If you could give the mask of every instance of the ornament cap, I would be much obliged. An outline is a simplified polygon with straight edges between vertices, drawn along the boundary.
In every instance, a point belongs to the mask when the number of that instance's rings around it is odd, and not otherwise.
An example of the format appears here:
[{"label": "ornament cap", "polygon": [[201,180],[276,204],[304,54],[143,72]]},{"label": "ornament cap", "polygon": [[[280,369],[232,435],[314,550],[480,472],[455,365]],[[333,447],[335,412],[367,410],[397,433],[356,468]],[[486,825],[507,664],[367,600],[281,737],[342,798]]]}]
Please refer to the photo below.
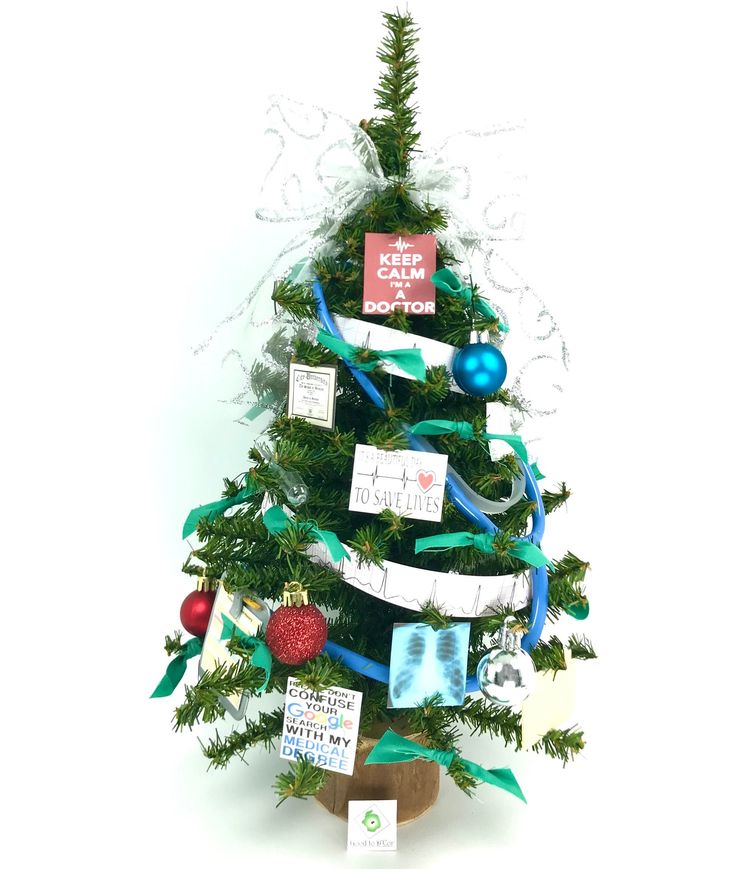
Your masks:
[{"label": "ornament cap", "polygon": [[282,597],[283,605],[287,607],[297,607],[309,605],[308,592],[299,582],[289,582],[284,584],[284,591]]},{"label": "ornament cap", "polygon": [[197,577],[196,591],[203,592],[216,591],[219,580],[211,577],[206,577],[206,568],[202,575]]}]

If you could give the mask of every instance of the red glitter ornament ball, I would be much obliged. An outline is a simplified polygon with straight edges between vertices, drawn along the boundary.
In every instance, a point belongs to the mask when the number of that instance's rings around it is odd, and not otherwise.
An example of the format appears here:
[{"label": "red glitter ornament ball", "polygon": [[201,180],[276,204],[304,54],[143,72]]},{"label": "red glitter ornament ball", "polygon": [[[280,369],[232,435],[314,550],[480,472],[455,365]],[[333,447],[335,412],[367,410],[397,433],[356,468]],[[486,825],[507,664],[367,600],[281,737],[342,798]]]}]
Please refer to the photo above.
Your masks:
[{"label": "red glitter ornament ball", "polygon": [[321,611],[313,604],[298,606],[282,606],[273,613],[266,628],[266,642],[274,657],[284,664],[293,665],[302,664],[318,655],[322,650],[327,640],[327,622]]},{"label": "red glitter ornament ball", "polygon": [[185,630],[196,637],[203,638],[206,633],[216,594],[215,590],[194,590],[183,600],[180,611],[180,620]]}]

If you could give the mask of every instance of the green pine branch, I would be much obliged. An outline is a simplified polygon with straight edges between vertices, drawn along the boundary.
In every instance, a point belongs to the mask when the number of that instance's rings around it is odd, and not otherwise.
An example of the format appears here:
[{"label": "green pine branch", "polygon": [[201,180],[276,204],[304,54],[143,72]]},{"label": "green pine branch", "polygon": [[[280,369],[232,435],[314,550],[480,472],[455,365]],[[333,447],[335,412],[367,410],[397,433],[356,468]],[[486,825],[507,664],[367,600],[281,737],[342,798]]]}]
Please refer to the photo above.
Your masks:
[{"label": "green pine branch", "polygon": [[557,671],[566,669],[565,654],[565,648],[562,642],[557,637],[553,637],[548,641],[539,641],[530,653],[535,667],[538,671]]},{"label": "green pine branch", "polygon": [[541,494],[546,514],[549,514],[567,502],[571,493],[564,482],[559,485],[559,489],[555,492],[545,491]]},{"label": "green pine branch", "polygon": [[182,651],[183,645],[181,641],[182,639],[182,632],[177,629],[174,633],[173,637],[168,635],[165,636],[164,648],[168,657],[175,655]]},{"label": "green pine branch", "polygon": [[571,728],[562,730],[558,729],[551,730],[532,746],[532,750],[536,753],[542,752],[561,761],[565,764],[572,760],[585,747],[584,735],[581,731]]},{"label": "green pine branch", "polygon": [[387,555],[388,549],[387,532],[380,524],[374,522],[356,530],[354,536],[348,541],[348,545],[357,553],[359,564],[372,564],[381,567]]},{"label": "green pine branch", "polygon": [[568,646],[573,658],[583,660],[596,659],[597,655],[590,641],[584,636],[572,634],[568,641]]},{"label": "green pine branch", "polygon": [[335,686],[350,688],[353,682],[353,672],[347,668],[339,661],[335,661],[323,654],[316,657],[307,662],[296,671],[289,673],[303,685],[317,694]]},{"label": "green pine branch", "polygon": [[313,295],[311,285],[304,283],[293,283],[288,280],[282,280],[275,283],[272,294],[272,300],[295,320],[310,321],[316,319],[316,305]]},{"label": "green pine branch", "polygon": [[253,668],[245,659],[233,664],[220,663],[213,671],[205,671],[194,686],[187,686],[185,690],[185,702],[175,709],[174,722],[174,729],[178,731],[186,727],[190,729],[200,721],[210,723],[224,717],[225,711],[219,700],[220,696],[229,696],[236,693],[253,694],[263,681],[263,671],[259,668]]},{"label": "green pine branch", "polygon": [[278,775],[273,786],[280,798],[277,804],[278,808],[285,800],[292,797],[302,799],[316,795],[325,785],[327,778],[327,771],[323,768],[314,767],[306,758],[301,757],[295,762],[289,762],[289,771]]},{"label": "green pine branch", "polygon": [[207,745],[202,747],[203,752],[210,762],[210,768],[225,768],[234,757],[244,760],[245,753],[256,745],[261,744],[269,751],[273,750],[276,742],[280,739],[283,727],[283,709],[268,713],[258,712],[258,719],[246,721],[244,730],[233,732],[223,738],[218,734]]},{"label": "green pine branch", "polygon": [[418,69],[418,60],[415,49],[418,40],[416,27],[410,15],[383,13],[386,30],[377,57],[383,65],[376,91],[375,107],[383,116],[361,124],[375,144],[384,171],[387,176],[406,177],[412,153],[416,150],[419,139],[416,123],[418,109],[410,102],[415,92]]}]

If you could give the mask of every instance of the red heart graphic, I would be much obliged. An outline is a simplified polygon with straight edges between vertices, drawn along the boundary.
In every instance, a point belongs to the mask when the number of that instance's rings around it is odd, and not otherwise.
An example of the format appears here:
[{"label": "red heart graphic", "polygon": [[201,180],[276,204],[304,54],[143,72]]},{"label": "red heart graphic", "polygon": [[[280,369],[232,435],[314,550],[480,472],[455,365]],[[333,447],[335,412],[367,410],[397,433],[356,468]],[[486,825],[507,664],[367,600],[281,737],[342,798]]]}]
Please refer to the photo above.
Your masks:
[{"label": "red heart graphic", "polygon": [[435,482],[435,471],[419,471],[417,475],[417,482],[421,490],[426,493],[432,486]]}]

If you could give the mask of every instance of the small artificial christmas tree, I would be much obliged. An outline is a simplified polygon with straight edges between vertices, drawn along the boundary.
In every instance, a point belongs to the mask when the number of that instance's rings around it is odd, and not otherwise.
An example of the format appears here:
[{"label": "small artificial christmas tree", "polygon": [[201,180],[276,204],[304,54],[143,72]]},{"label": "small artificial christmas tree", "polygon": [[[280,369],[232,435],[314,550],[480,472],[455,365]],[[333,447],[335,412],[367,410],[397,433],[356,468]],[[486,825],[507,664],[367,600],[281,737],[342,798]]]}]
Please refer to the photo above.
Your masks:
[{"label": "small artificial christmas tree", "polygon": [[[583,583],[588,565],[570,552],[551,563],[540,549],[545,517],[569,499],[567,486],[539,492],[538,473],[519,434],[492,434],[486,429],[497,408],[518,407],[518,396],[502,386],[506,367],[501,340],[514,333],[472,281],[465,282],[457,247],[442,241],[448,214],[418,193],[411,170],[420,143],[413,97],[417,79],[416,29],[409,15],[385,14],[386,33],[378,55],[383,69],[376,92],[378,116],[359,125],[377,158],[385,183],[342,211],[339,223],[323,222],[313,256],[275,284],[272,297],[290,327],[275,330],[250,374],[257,401],[275,412],[264,441],[250,449],[251,466],[240,476],[226,481],[222,500],[193,510],[184,532],[196,530],[200,543],[183,566],[186,573],[221,581],[228,600],[249,601],[254,612],[263,612],[287,590],[288,600],[246,634],[237,630],[228,633],[230,659],[201,672],[175,713],[176,730],[225,717],[229,699],[286,691],[289,676],[316,693],[335,686],[363,693],[359,733],[373,737],[388,729],[409,734],[443,762],[456,785],[469,794],[481,781],[457,753],[462,726],[522,749],[521,701],[528,673],[518,662],[529,653],[536,674],[565,670],[571,659],[595,657],[588,640],[574,634],[566,643],[542,629],[567,613],[579,619],[588,611]],[[376,448],[379,457],[417,453],[448,461],[445,491],[436,517],[417,519],[397,501],[384,500],[365,513],[355,501],[354,464],[362,447]],[[441,659],[454,626],[469,624],[467,662],[460,667],[461,699],[448,704],[441,682],[418,701],[402,708],[391,655],[396,624],[426,626],[437,636],[437,660]],[[213,766],[221,767],[258,744],[272,747],[282,736],[284,708],[251,716],[241,730],[211,740],[203,751]],[[334,419],[324,424],[287,404],[287,372],[292,366],[334,377]],[[436,238],[435,304],[417,314],[405,291],[413,282],[412,237]],[[281,798],[315,795],[325,786],[329,772],[304,754],[278,776],[275,787]],[[393,246],[393,254],[377,254],[397,298],[384,312],[367,312],[366,240]],[[567,762],[584,746],[580,730],[551,728],[532,747]],[[183,644],[178,635],[167,639],[172,686],[183,673],[184,661],[202,650],[199,638]],[[434,472],[421,468],[409,481],[403,464],[403,488],[415,483],[426,496]],[[413,601],[416,577],[434,577],[434,593]],[[488,444],[496,439],[511,445],[513,451],[491,458]],[[474,608],[452,602],[452,593],[465,585]],[[434,351],[449,353],[446,363],[432,364]],[[364,491],[374,497],[378,467]],[[424,639],[414,639],[415,649],[425,650]]]}]

